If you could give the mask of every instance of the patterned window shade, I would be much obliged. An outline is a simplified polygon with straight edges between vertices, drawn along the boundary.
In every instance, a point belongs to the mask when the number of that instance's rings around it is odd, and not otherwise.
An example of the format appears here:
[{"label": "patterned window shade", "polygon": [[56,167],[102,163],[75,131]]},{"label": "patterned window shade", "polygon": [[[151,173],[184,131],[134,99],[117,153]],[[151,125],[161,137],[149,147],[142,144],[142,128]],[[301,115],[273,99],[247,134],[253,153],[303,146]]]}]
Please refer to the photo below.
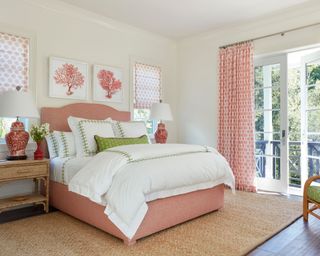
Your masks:
[{"label": "patterned window shade", "polygon": [[135,63],[134,74],[134,108],[139,109],[147,109],[151,108],[152,104],[160,101],[161,97],[161,67],[155,66],[139,63]]},{"label": "patterned window shade", "polygon": [[6,91],[14,89],[18,86],[22,87],[23,90],[27,90],[29,81],[29,39],[23,37],[0,32],[0,93]]}]

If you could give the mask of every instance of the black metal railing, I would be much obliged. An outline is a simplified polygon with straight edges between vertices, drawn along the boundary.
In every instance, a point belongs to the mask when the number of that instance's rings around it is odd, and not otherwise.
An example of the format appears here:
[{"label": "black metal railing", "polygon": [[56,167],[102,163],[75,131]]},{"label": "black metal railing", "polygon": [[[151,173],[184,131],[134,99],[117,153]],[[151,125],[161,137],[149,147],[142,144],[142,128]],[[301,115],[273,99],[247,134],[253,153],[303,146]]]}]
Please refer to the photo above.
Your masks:
[{"label": "black metal railing", "polygon": [[[289,141],[289,185],[293,187],[301,187],[301,141]],[[257,177],[265,177],[266,171],[266,148],[269,142],[272,151],[268,153],[271,155],[280,157],[280,141],[275,141],[261,140],[256,142],[256,173]],[[308,142],[308,177],[319,175],[320,171],[320,142]],[[273,164],[272,168],[273,179],[280,179],[280,159],[276,157],[272,157]]]}]

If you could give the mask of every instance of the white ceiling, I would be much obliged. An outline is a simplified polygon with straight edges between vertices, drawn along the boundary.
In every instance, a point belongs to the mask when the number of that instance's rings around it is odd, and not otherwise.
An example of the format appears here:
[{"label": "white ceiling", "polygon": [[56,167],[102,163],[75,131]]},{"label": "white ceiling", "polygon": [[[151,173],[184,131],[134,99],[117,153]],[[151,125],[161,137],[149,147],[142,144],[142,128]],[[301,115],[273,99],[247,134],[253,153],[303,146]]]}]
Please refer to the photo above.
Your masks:
[{"label": "white ceiling", "polygon": [[173,38],[180,38],[199,33],[222,26],[239,22],[272,14],[301,3],[307,2],[310,0],[62,0],[65,2],[96,13],[149,31]]}]

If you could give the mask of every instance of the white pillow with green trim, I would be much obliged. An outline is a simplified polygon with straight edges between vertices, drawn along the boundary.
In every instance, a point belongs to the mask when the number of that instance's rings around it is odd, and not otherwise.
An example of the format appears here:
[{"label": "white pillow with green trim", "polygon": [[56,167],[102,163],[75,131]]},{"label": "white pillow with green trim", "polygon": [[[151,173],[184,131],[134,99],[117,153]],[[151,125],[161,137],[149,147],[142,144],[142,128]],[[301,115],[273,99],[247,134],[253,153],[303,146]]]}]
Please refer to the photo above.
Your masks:
[{"label": "white pillow with green trim", "polygon": [[116,121],[114,124],[114,128],[116,131],[116,136],[119,137],[126,138],[139,137],[145,135],[147,135],[149,143],[150,145],[150,140],[147,132],[146,123],[143,121],[136,121],[126,122]]},{"label": "white pillow with green trim", "polygon": [[93,136],[97,135],[103,137],[115,137],[111,121],[103,120],[94,120],[78,118],[70,116],[68,119],[68,123],[74,135],[75,139],[75,143],[77,150],[77,157],[83,157],[95,155],[97,152],[97,146]]},{"label": "white pillow with green trim", "polygon": [[59,156],[59,150],[58,143],[53,133],[54,132],[50,132],[45,138],[46,138],[49,154],[49,158],[52,159]]},{"label": "white pillow with green trim", "polygon": [[54,135],[58,144],[59,151],[58,155],[62,158],[74,156],[76,155],[76,152],[75,141],[73,133],[71,132],[53,131]]}]

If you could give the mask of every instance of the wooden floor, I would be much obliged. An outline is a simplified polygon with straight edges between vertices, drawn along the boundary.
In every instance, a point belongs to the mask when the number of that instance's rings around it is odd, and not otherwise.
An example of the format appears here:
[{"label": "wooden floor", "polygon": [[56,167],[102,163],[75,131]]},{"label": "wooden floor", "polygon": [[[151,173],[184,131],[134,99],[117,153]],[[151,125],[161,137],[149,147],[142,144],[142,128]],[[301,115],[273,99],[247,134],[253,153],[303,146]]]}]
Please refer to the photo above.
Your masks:
[{"label": "wooden floor", "polygon": [[[248,255],[251,256],[316,256],[320,256],[320,220],[314,217],[309,215],[309,221],[305,222],[302,217],[295,222],[291,225],[267,241]],[[317,214],[320,214],[319,210]]]}]

